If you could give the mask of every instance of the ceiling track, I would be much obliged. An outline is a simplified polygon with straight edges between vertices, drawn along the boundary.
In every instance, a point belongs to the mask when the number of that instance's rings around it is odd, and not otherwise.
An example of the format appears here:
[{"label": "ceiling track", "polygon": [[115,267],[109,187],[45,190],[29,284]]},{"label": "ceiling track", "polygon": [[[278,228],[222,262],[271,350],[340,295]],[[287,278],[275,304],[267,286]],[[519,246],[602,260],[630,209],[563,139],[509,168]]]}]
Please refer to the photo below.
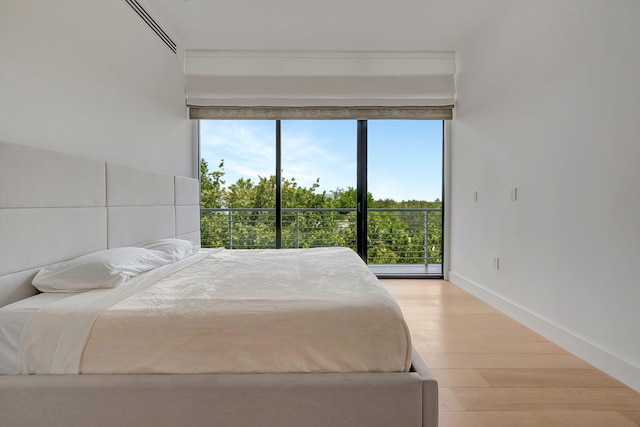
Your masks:
[{"label": "ceiling track", "polygon": [[135,0],[124,0],[143,20],[158,36],[173,53],[177,53],[177,45],[167,34],[156,22],[142,6]]}]

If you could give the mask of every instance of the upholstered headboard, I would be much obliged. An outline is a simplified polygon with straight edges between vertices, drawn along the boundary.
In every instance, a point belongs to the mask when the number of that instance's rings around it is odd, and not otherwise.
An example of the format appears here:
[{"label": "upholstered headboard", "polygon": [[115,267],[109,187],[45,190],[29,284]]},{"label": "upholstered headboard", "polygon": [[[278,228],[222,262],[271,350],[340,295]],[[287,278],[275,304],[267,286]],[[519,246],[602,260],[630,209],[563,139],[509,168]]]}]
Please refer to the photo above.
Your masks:
[{"label": "upholstered headboard", "polygon": [[31,279],[41,267],[102,249],[131,245],[161,238],[178,237],[200,243],[199,208],[199,181],[194,179],[139,170],[124,166],[18,145],[0,142],[0,307],[38,292],[31,285]]}]

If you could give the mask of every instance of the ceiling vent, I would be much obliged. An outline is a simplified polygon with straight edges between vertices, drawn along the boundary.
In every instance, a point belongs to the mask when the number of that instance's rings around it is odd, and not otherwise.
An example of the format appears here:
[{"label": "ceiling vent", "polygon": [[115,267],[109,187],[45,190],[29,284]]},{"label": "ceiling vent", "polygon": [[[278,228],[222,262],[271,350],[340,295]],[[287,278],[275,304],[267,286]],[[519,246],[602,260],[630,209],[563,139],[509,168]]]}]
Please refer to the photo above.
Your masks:
[{"label": "ceiling vent", "polygon": [[141,5],[135,0],[125,0],[128,5],[140,16],[147,25],[151,28],[173,53],[177,53],[177,45],[155,21]]}]

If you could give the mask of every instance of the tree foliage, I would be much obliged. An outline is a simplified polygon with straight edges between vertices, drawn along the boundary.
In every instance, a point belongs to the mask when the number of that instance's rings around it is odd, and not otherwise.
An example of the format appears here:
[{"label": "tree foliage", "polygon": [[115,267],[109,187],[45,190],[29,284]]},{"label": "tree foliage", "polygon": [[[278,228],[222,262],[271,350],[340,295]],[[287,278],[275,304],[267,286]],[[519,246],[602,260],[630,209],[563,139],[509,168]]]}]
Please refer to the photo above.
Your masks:
[{"label": "tree foliage", "polygon": [[[203,158],[200,163],[201,185],[201,205],[203,212],[201,219],[202,247],[250,248],[275,248],[275,220],[276,176],[258,177],[257,183],[249,178],[241,178],[226,187],[224,177],[224,161],[220,160],[217,170],[210,171],[207,163]],[[369,264],[424,264],[427,260],[425,248],[428,252],[428,263],[435,264],[442,263],[442,231],[441,214],[442,202],[414,200],[398,202],[390,199],[376,200],[368,193],[368,202],[370,213],[368,217]],[[339,188],[331,192],[321,191],[319,177],[309,188],[300,186],[294,178],[282,178],[282,246],[287,248],[329,246],[344,246],[356,249],[356,189],[349,187],[345,189]]]}]

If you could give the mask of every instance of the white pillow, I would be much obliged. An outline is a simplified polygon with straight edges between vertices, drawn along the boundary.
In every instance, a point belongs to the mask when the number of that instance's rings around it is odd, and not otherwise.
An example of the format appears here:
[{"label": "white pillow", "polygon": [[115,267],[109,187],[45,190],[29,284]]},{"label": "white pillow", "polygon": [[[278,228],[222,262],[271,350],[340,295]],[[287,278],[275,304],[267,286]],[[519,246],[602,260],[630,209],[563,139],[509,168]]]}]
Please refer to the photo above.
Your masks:
[{"label": "white pillow", "polygon": [[99,251],[41,269],[33,279],[32,284],[42,292],[78,292],[101,288],[113,288],[120,285],[127,280],[144,272],[171,262],[163,253],[156,251],[134,247],[122,247]]},{"label": "white pillow", "polygon": [[162,252],[168,256],[172,262],[188,257],[198,251],[197,245],[193,242],[181,239],[169,238],[157,240],[138,245],[136,246],[143,248]]}]

